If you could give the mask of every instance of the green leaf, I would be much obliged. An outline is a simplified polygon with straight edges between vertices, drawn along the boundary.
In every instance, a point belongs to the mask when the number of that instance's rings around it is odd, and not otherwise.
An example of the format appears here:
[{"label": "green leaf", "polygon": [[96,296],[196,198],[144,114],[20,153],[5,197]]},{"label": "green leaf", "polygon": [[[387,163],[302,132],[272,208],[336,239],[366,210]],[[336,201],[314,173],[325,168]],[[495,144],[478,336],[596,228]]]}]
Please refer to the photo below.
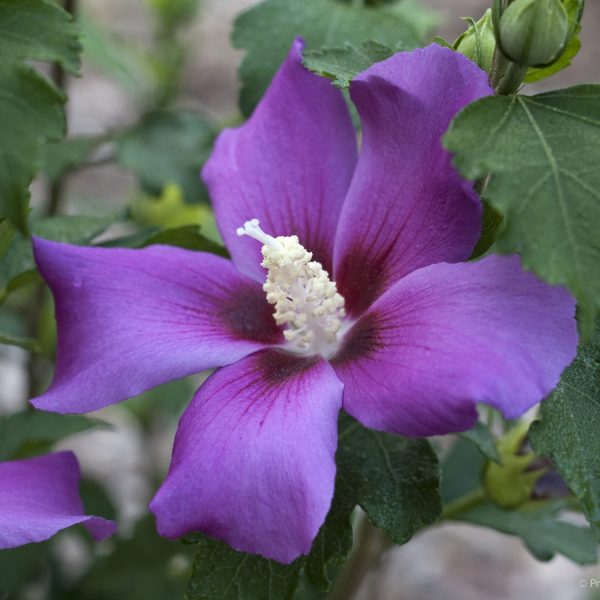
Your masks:
[{"label": "green leaf", "polygon": [[87,161],[96,148],[106,140],[106,136],[93,136],[91,137],[76,137],[65,140],[61,142],[50,143],[46,144],[44,148],[43,169],[46,175],[51,182],[56,182],[66,173],[76,168]]},{"label": "green leaf", "polygon": [[124,237],[108,240],[100,244],[105,247],[117,247],[140,248],[155,244],[159,244],[170,245],[188,249],[207,252],[228,258],[229,255],[225,247],[211,240],[202,234],[200,226],[194,225],[186,225],[184,226],[166,229],[161,229],[154,227],[145,228],[140,231]]},{"label": "green leaf", "polygon": [[473,492],[482,487],[482,473],[485,462],[484,456],[472,443],[458,436],[442,463],[442,484],[441,488],[444,504],[449,504]]},{"label": "green leaf", "polygon": [[63,138],[66,128],[63,109],[64,95],[31,68],[15,64],[6,63],[3,57],[0,69],[0,131],[2,131],[2,143],[0,147],[0,216],[8,217],[24,234],[27,230],[27,221],[29,193],[28,188],[40,165],[41,144],[45,140],[57,140]]},{"label": "green leaf", "polygon": [[3,600],[19,599],[24,597],[16,592],[23,588],[31,586],[32,582],[40,581],[46,575],[52,552],[51,542],[42,542],[30,544],[11,549],[3,549],[0,553],[0,593]]},{"label": "green leaf", "polygon": [[344,415],[341,421],[337,459],[339,476],[354,494],[357,502],[364,510],[373,524],[384,530],[394,543],[403,544],[421,527],[437,522],[441,514],[440,479],[439,467],[436,455],[428,441],[401,437],[364,428],[359,423]]},{"label": "green leaf", "polygon": [[303,55],[303,63],[311,71],[322,76],[330,78],[337,87],[344,88],[349,86],[352,79],[359,73],[365,70],[375,62],[379,62],[393,55],[396,50],[385,44],[370,40],[362,43],[359,48],[347,43],[344,48],[324,48],[320,50],[306,50]]},{"label": "green leaf", "polygon": [[14,228],[10,222],[6,219],[0,219],[0,261],[6,253],[10,246],[12,240],[16,232]]},{"label": "green leaf", "polygon": [[190,225],[176,228],[168,229],[153,234],[142,242],[138,247],[143,247],[155,244],[163,244],[212,253],[225,257],[229,257],[227,250],[222,246],[203,236],[200,232],[200,226]]},{"label": "green leaf", "polygon": [[5,305],[0,306],[0,330],[3,334],[15,337],[26,337],[30,327],[28,316],[26,312],[20,312],[18,309],[10,308]]},{"label": "green leaf", "polygon": [[591,344],[581,347],[576,360],[563,374],[558,387],[541,405],[540,414],[541,420],[534,422],[529,433],[529,438],[536,453],[550,458],[558,471],[573,493],[577,496],[588,520],[596,532],[600,533],[600,439],[598,435],[600,428],[600,331]]},{"label": "green leaf", "polygon": [[173,35],[176,29],[192,23],[199,9],[202,0],[146,0],[146,3],[154,10],[163,31],[166,35]]},{"label": "green leaf", "polygon": [[[412,30],[416,32],[417,36],[421,43],[429,42],[433,32],[443,24],[445,20],[445,15],[441,12],[426,6],[422,0],[400,0],[391,10],[399,16],[406,22],[410,24]],[[376,2],[372,4],[382,4],[382,2]]]},{"label": "green leaf", "polygon": [[589,529],[580,527],[558,520],[556,514],[565,506],[561,501],[547,504],[540,508],[525,510],[504,510],[492,504],[488,504],[476,507],[460,514],[457,518],[462,521],[491,528],[504,533],[520,537],[534,556],[540,560],[548,561],[557,553],[562,554],[579,564],[594,564],[597,559],[597,544]]},{"label": "green leaf", "polygon": [[432,43],[434,43],[442,47],[447,48],[451,50],[454,50],[454,45],[449,42],[443,38],[439,36],[435,36],[432,41]]},{"label": "green leaf", "polygon": [[141,101],[146,102],[152,93],[152,76],[150,58],[134,41],[124,39],[116,35],[112,30],[101,25],[93,19],[86,18],[85,12],[79,19],[82,32],[83,53],[85,64],[91,64],[97,69],[116,80],[121,86]]},{"label": "green leaf", "polygon": [[332,0],[267,0],[244,12],[236,19],[232,39],[235,47],[248,50],[238,72],[242,84],[240,107],[245,116],[250,114],[288,52],[293,41],[298,36],[302,36],[308,50],[317,50],[324,47],[344,47],[347,43],[359,47],[366,39],[394,46],[400,43],[407,48],[417,47],[422,41],[421,32],[414,23],[413,17],[418,9],[414,5],[402,3],[395,7],[356,7]]},{"label": "green leaf", "polygon": [[117,141],[117,158],[121,164],[135,172],[143,188],[151,194],[160,195],[167,184],[175,183],[184,191],[185,199],[189,202],[208,200],[207,192],[199,177],[200,168],[209,155],[215,132],[214,127],[198,114],[191,112],[154,112],[149,114],[137,125]]},{"label": "green leaf", "polygon": [[64,136],[66,129],[63,107],[64,95],[34,70],[24,64],[25,60],[58,61],[69,73],[76,74],[79,68],[79,52],[78,31],[69,14],[52,2],[44,0],[0,0],[0,55],[2,59],[0,67],[0,130],[2,134],[2,144],[0,148],[0,218],[8,217],[22,233],[26,233],[29,195],[28,188],[40,166],[41,144],[45,141],[56,141]]},{"label": "green leaf", "polygon": [[201,537],[197,546],[198,552],[194,560],[193,571],[187,593],[188,600],[245,600],[285,600],[293,598],[297,586],[302,562],[301,558],[288,566],[253,555],[237,552],[224,543],[216,540]]},{"label": "green leaf", "polygon": [[53,2],[42,0],[0,0],[0,55],[4,64],[20,62],[26,59],[59,62],[65,70],[74,75],[78,74],[80,62],[79,55],[81,51],[79,40],[79,31],[70,14]]},{"label": "green leaf", "polygon": [[98,482],[91,479],[86,479],[84,473],[84,478],[80,481],[79,494],[81,498],[87,514],[97,515],[110,520],[118,520],[119,516],[116,508],[103,487]]},{"label": "green leaf", "polygon": [[37,411],[26,411],[0,417],[0,460],[11,460],[47,451],[52,444],[67,436],[99,426],[109,427],[109,425],[99,420],[77,415],[62,415]]},{"label": "green leaf", "polygon": [[554,284],[565,284],[579,300],[584,329],[588,331],[600,304],[600,168],[600,85],[582,85],[534,96],[487,97],[468,106],[455,119],[444,139],[445,146],[454,154],[454,164],[466,178],[476,179],[491,173],[492,177],[484,193],[485,199],[504,216],[504,226],[494,247],[499,253],[521,253],[524,267],[533,270],[543,279]]},{"label": "green leaf", "polygon": [[130,248],[139,248],[143,246],[147,240],[154,236],[162,231],[159,227],[147,227],[133,233],[120,237],[113,238],[103,241],[98,245],[101,247],[107,247],[111,248],[115,247]]},{"label": "green leaf", "polygon": [[[86,244],[103,231],[114,222],[116,216],[112,215],[107,217],[79,216],[67,216],[47,217],[31,221],[31,225],[34,235],[47,239],[75,244]],[[3,295],[37,278],[34,261],[31,240],[15,235],[5,255],[0,261],[0,303]]]},{"label": "green leaf", "polygon": [[500,456],[497,449],[495,440],[487,426],[478,421],[473,428],[460,434],[460,437],[472,443],[481,453],[485,457],[490,460],[500,464]]},{"label": "green leaf", "polygon": [[304,572],[306,577],[315,588],[322,591],[329,591],[330,581],[326,571],[330,564],[338,565],[342,564],[350,554],[353,544],[353,534],[351,516],[356,504],[353,490],[349,489],[342,477],[336,479],[335,493],[330,511],[313,544],[311,551],[304,561]]},{"label": "green leaf", "polygon": [[191,567],[193,549],[180,543],[158,537],[153,518],[147,517],[136,524],[134,535],[129,539],[116,539],[113,552],[98,559],[70,597],[80,600],[122,599],[133,600],[173,600],[182,598]]}]

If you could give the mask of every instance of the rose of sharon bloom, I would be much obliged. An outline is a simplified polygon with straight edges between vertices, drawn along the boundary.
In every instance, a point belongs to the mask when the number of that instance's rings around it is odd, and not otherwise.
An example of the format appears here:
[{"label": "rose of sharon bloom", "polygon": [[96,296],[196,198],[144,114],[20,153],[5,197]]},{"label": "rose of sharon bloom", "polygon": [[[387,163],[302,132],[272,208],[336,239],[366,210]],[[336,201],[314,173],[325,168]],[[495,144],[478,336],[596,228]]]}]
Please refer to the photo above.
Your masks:
[{"label": "rose of sharon bloom", "polygon": [[87,528],[95,539],[103,539],[115,533],[117,524],[100,517],[84,515],[79,493],[80,472],[77,460],[72,452],[61,452],[22,460],[0,462],[0,549],[14,548],[25,544],[47,540],[59,531],[73,525],[81,523]]},{"label": "rose of sharon bloom", "polygon": [[222,133],[202,174],[211,192],[218,225],[233,260],[160,245],[141,250],[82,248],[37,239],[35,249],[39,269],[55,294],[58,325],[58,357],[54,381],[46,393],[33,401],[36,407],[61,412],[85,412],[131,397],[157,384],[217,366],[180,419],[169,475],[150,505],[162,535],[173,538],[198,529],[237,548],[288,563],[309,549],[330,507],[334,486],[338,412],[343,408],[366,426],[412,437],[463,431],[476,423],[476,402],[487,402],[513,419],[548,395],[575,354],[577,338],[573,298],[562,288],[551,287],[521,269],[519,258],[494,256],[466,263],[479,237],[482,207],[469,182],[460,179],[440,141],[452,118],[464,105],[491,93],[485,73],[461,55],[435,45],[394,56],[369,68],[353,81],[349,92],[362,120],[363,140],[359,155],[351,119],[341,92],[302,67],[302,43],[297,40],[248,123]]}]

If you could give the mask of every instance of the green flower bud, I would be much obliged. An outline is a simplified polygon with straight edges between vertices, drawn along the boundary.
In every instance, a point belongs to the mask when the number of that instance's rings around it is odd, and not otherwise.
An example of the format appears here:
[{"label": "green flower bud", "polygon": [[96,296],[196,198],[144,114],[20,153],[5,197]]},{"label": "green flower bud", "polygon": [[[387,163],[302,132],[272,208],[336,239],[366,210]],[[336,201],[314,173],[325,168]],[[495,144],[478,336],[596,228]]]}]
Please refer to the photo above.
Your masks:
[{"label": "green flower bud", "polygon": [[569,22],[567,13],[560,0],[514,0],[503,12],[500,21],[500,43],[503,53],[512,61],[523,66],[542,66],[552,63],[562,52],[569,40]]},{"label": "green flower bud", "polygon": [[484,472],[484,486],[487,494],[491,500],[501,507],[509,509],[519,506],[530,499],[536,482],[547,470],[546,468],[532,470],[528,470],[532,462],[536,457],[534,453],[518,454],[527,434],[529,422],[523,421],[515,425],[497,444],[498,451],[501,459],[501,465],[490,461],[486,466]]},{"label": "green flower bud", "polygon": [[470,18],[471,25],[462,35],[458,37],[454,43],[454,49],[465,56],[478,64],[478,66],[489,73],[491,69],[494,51],[496,44],[491,14],[491,9],[488,9],[480,20],[476,22]]}]

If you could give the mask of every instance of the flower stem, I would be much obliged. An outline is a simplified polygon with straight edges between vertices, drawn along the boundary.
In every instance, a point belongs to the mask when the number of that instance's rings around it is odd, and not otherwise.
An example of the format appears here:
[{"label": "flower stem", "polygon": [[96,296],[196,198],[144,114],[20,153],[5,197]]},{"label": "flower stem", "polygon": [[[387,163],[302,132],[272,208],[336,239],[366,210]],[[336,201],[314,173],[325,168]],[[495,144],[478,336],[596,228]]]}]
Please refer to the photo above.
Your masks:
[{"label": "flower stem", "polygon": [[484,503],[487,499],[487,495],[482,488],[477,488],[447,505],[444,508],[442,512],[441,520],[453,520],[459,515],[468,510]]},{"label": "flower stem", "polygon": [[386,549],[390,547],[391,543],[385,535],[383,531],[373,526],[364,513],[357,532],[357,540],[352,553],[336,580],[328,600],[351,600],[361,587],[367,575],[377,563]]},{"label": "flower stem", "polygon": [[501,51],[499,45],[497,45],[494,52],[492,67],[490,75],[490,83],[497,95],[507,95],[515,93],[519,88],[529,67],[519,65],[509,60]]},{"label": "flower stem", "polygon": [[519,65],[510,61],[502,76],[496,88],[496,93],[499,95],[508,95],[517,92],[522,82],[529,67]]}]

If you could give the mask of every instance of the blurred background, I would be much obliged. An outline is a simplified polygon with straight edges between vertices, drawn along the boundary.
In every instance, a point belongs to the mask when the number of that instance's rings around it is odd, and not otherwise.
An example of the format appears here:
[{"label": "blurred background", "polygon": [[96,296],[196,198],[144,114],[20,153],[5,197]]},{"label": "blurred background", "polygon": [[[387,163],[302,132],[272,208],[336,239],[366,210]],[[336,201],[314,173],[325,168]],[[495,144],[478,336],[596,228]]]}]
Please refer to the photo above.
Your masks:
[{"label": "blurred background", "polygon": [[[184,207],[185,184],[156,186],[151,176],[162,168],[163,157],[139,157],[146,143],[173,145],[174,158],[193,163],[204,150],[193,143],[174,142],[160,122],[119,148],[119,161],[102,141],[107,133],[129,129],[157,102],[204,115],[209,125],[197,134],[211,139],[218,127],[239,122],[237,69],[244,52],[233,48],[230,39],[234,16],[258,2],[251,0],[203,0],[197,13],[178,29],[176,45],[169,43],[166,31],[157,30],[156,13],[165,2],[158,0],[80,0],[77,11],[85,32],[82,77],[67,79],[69,137],[96,136],[87,167],[68,173],[63,164],[55,168],[62,175],[53,177],[51,155],[44,176],[33,185],[33,206],[42,206],[50,193],[59,194],[63,213],[110,216],[126,207],[144,225],[181,225],[201,221],[205,235],[218,239],[209,211],[201,201]],[[0,556],[0,582],[12,581],[20,591],[14,599],[72,598],[161,599],[180,598],[192,554],[181,544],[157,541],[145,507],[167,469],[177,419],[202,378],[192,378],[163,387],[97,414],[111,425],[67,437],[58,446],[75,450],[84,471],[88,512],[118,516],[122,538],[93,547],[75,532],[63,532],[51,542]],[[534,560],[517,539],[471,525],[444,525],[419,534],[408,545],[388,551],[359,596],[364,600],[523,600],[542,597],[546,600],[575,600],[594,597],[594,579],[600,580],[600,567],[581,568],[560,556],[545,564]],[[44,388],[51,374],[51,362],[42,358],[31,359],[24,349],[0,345],[0,416],[24,409],[28,397]],[[590,0],[583,18],[582,49],[572,67],[539,85],[527,86],[526,94],[600,79],[600,1]],[[452,42],[466,27],[460,16],[480,17],[491,2],[483,0],[422,0],[421,4],[435,11],[437,34]],[[37,325],[41,342],[52,346],[51,300],[43,298],[45,312]],[[22,319],[17,300],[0,311],[0,321],[18,332]],[[88,568],[96,554],[99,559],[83,591],[72,585]],[[162,91],[168,98],[158,98],[148,81],[162,78]],[[184,120],[177,127],[198,132],[204,125]],[[51,555],[53,578],[51,584],[42,566]],[[174,65],[182,70],[178,82],[168,81]],[[120,591],[116,597],[107,584],[107,572]],[[148,66],[147,54],[159,56],[160,61]]]},{"label": "blurred background", "polygon": [[[181,80],[182,90],[177,104],[198,109],[221,122],[235,120],[238,113],[238,84],[237,69],[244,52],[232,47],[230,36],[235,15],[259,2],[251,0],[203,0],[199,14],[182,33],[189,50]],[[84,60],[83,77],[70,81],[68,110],[70,135],[100,134],[134,122],[143,102],[143,74],[135,71],[134,57],[102,55],[100,35],[92,47],[88,46],[88,62]],[[81,0],[82,14],[101,30],[138,42],[142,47],[149,44],[152,38],[153,24],[143,0]],[[600,38],[598,34],[600,23],[600,2],[592,0],[587,3],[581,36],[582,48],[570,68],[539,84],[526,86],[526,93],[533,93],[580,83],[598,81],[600,73]],[[96,211],[106,212],[121,205],[122,197],[134,191],[136,183],[133,175],[113,164],[84,172],[68,179],[68,202],[102,195],[92,207]],[[485,0],[420,0],[420,4],[436,11],[439,25],[432,30],[451,42],[467,27],[460,17],[471,16],[478,19],[491,4]],[[112,69],[111,77],[105,72]]]}]

